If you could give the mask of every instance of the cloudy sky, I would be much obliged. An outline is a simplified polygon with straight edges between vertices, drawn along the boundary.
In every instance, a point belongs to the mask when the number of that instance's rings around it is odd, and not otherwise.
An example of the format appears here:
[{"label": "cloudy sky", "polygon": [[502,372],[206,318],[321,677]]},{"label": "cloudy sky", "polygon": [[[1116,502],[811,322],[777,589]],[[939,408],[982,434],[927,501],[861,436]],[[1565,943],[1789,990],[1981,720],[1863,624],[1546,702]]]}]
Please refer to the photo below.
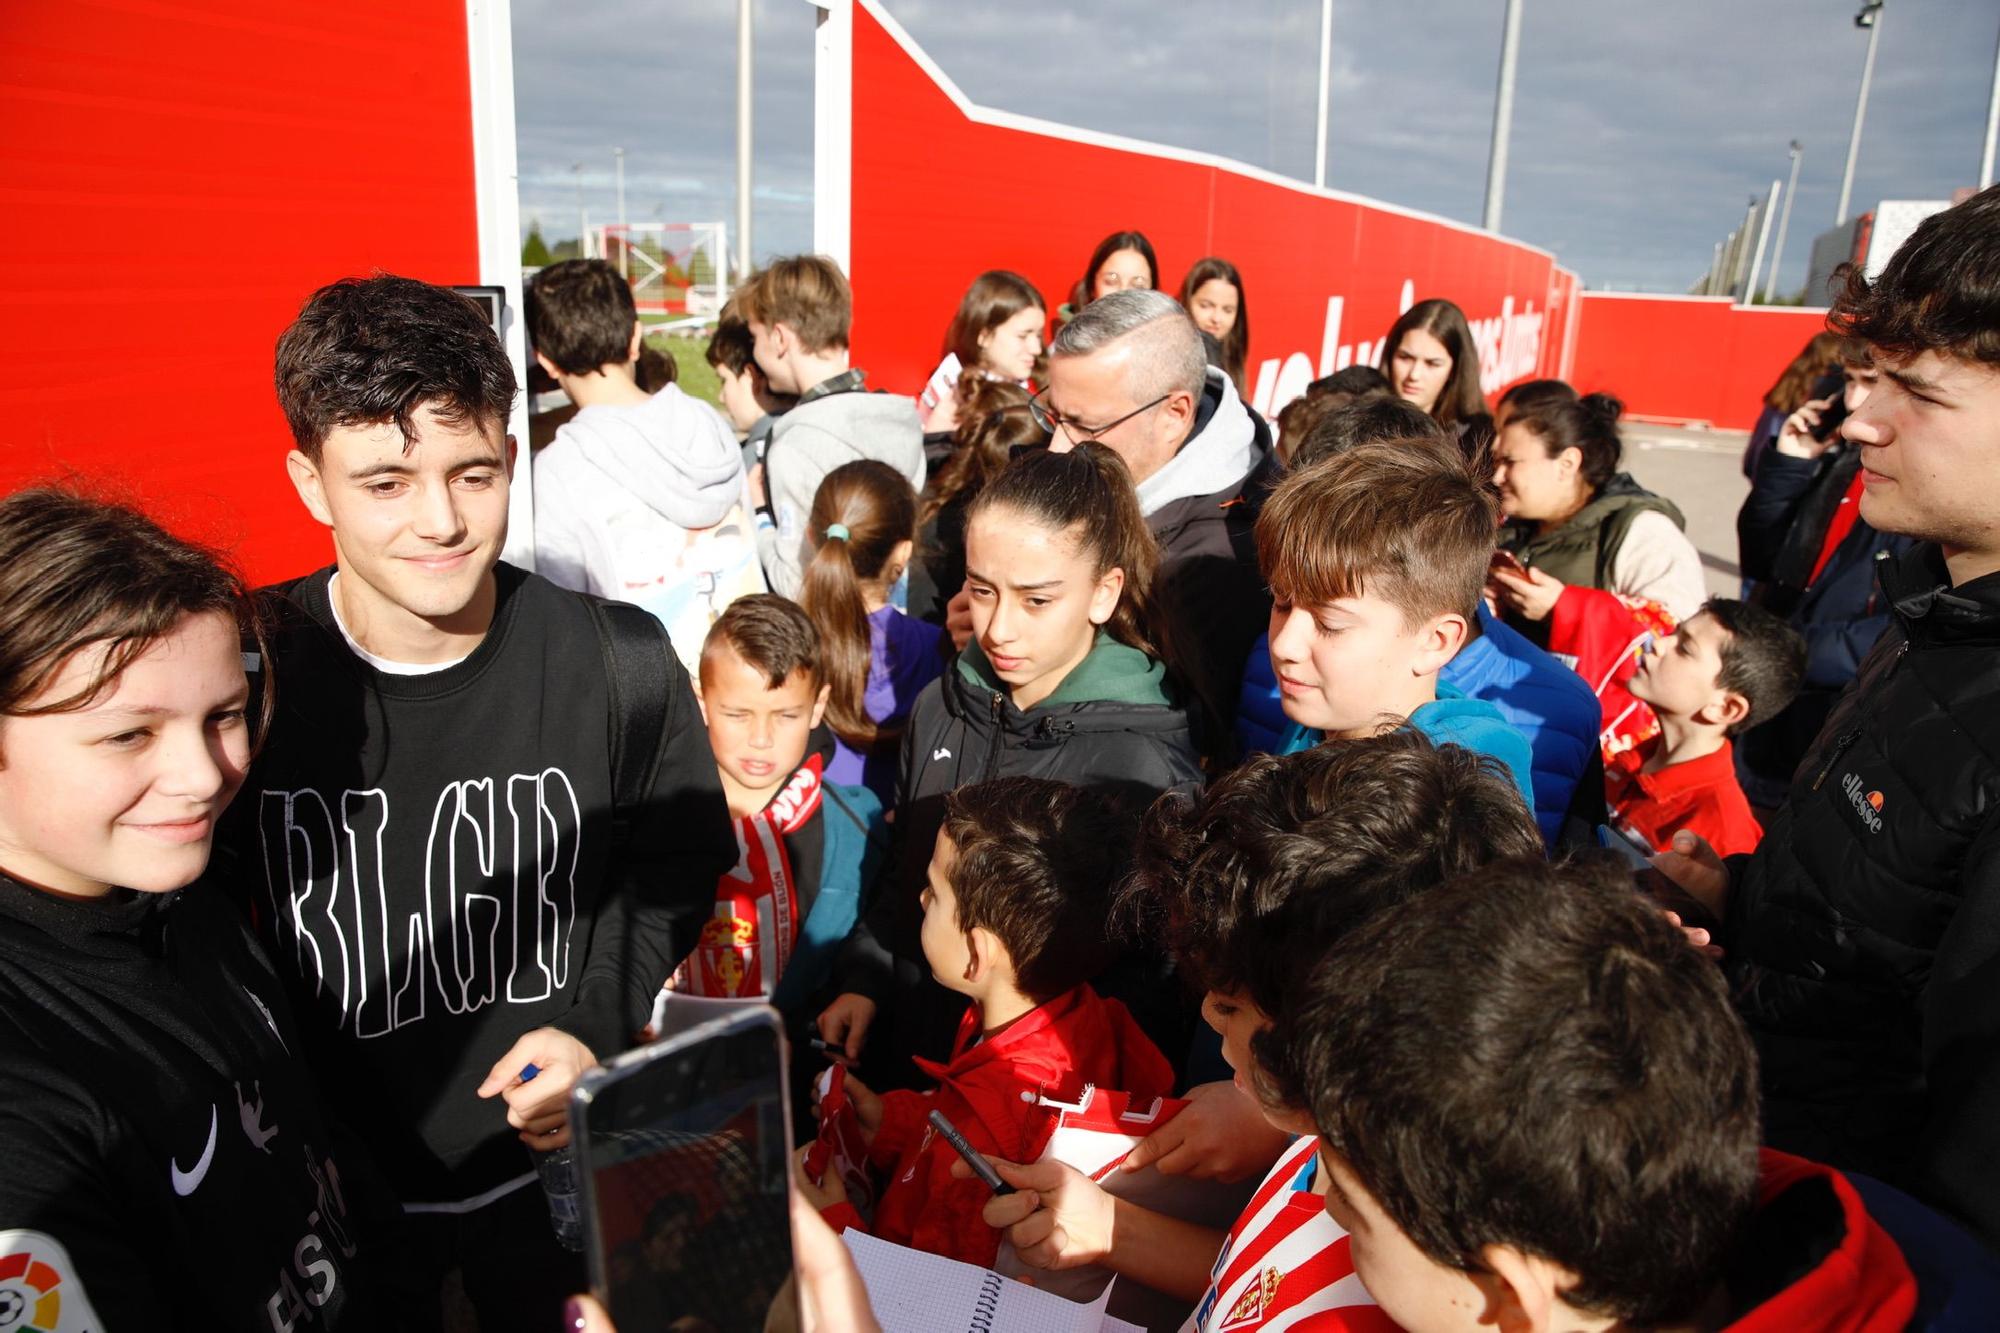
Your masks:
[{"label": "cloudy sky", "polygon": [[[1554,252],[1593,288],[1681,291],[1708,267],[1713,245],[1741,221],[1748,198],[1786,174],[1789,138],[1806,145],[1780,289],[1801,285],[1812,236],[1832,225],[1867,35],[1852,25],[1855,0],[1525,0],[1504,231]],[[1311,0],[1174,0],[887,0],[887,8],[976,103],[1219,155],[1311,180],[1320,4]],[[634,222],[734,219],[735,0],[512,0],[523,217],[553,239],[577,232],[579,186],[593,225],[616,216],[612,146],[626,147],[627,213]],[[1476,224],[1481,215],[1503,6],[1499,0],[1335,0],[1328,184],[1345,190]],[[1854,188],[1854,212],[1885,198],[1939,198],[1976,181],[2000,16],[1985,0],[1888,0]],[[813,8],[804,0],[756,0],[756,252],[761,257],[811,245]]]}]

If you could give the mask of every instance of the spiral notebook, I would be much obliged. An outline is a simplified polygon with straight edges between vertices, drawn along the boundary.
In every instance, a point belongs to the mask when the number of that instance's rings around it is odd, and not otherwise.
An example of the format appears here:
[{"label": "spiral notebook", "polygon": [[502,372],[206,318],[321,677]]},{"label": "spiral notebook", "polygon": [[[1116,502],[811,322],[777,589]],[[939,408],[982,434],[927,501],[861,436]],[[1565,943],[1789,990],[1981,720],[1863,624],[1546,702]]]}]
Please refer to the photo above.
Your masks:
[{"label": "spiral notebook", "polygon": [[1105,1313],[1112,1289],[1108,1286],[1095,1302],[1086,1306],[1031,1287],[984,1268],[918,1251],[850,1229],[842,1236],[857,1265],[883,1333],[1061,1333],[1144,1333],[1138,1326]]}]

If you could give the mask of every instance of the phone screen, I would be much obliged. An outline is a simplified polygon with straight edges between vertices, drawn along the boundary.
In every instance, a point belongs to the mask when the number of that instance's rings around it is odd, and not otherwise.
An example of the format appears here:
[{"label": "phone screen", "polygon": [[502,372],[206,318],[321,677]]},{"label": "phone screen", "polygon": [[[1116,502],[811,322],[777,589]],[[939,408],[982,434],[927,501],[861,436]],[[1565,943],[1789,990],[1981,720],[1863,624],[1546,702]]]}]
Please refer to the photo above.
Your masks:
[{"label": "phone screen", "polygon": [[776,1012],[758,1005],[632,1053],[580,1080],[572,1109],[572,1122],[581,1125],[581,1159],[592,1287],[620,1329],[674,1329],[697,1333],[761,1333],[778,1302],[794,1302],[788,1204],[790,1150],[781,1026]]}]

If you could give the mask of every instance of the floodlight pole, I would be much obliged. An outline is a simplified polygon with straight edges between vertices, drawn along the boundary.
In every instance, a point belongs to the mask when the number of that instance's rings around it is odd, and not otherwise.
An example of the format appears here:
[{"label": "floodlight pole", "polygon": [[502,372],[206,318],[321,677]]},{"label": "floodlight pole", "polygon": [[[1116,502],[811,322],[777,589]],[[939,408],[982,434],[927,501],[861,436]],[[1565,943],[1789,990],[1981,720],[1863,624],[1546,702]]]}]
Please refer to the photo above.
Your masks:
[{"label": "floodlight pole", "polygon": [[1315,187],[1325,188],[1330,90],[1331,37],[1333,0],[1322,0],[1320,43],[1319,84],[1315,164]]},{"label": "floodlight pole", "polygon": [[576,184],[579,219],[578,258],[589,257],[587,217],[584,204],[584,195],[581,174],[583,167],[582,162],[572,163],[572,172]]},{"label": "floodlight pole", "polygon": [[1484,229],[1497,232],[1501,225],[1521,20],[1522,0],[1507,0],[1493,127],[1483,222]]},{"label": "floodlight pole", "polygon": [[1869,37],[1834,225],[1839,226],[1847,220],[1852,186],[1882,22],[1884,0],[1865,0],[1854,20],[1856,26],[1868,29]]},{"label": "floodlight pole", "polygon": [[620,233],[619,266],[621,276],[629,280],[629,235],[627,224],[624,165],[625,161],[625,149],[621,146],[613,149],[615,164],[617,211],[616,215]]},{"label": "floodlight pole", "polygon": [[1996,43],[1995,66],[1986,121],[1979,180],[1980,189],[1984,189],[1993,183],[1995,171],[1996,142],[2000,140],[2000,43]]},{"label": "floodlight pole", "polygon": [[753,64],[753,0],[738,0],[737,174],[736,223],[738,238],[738,275],[747,275],[752,269]]},{"label": "floodlight pole", "polygon": [[1802,154],[1802,143],[1795,139],[1790,141],[1789,148],[1791,163],[1789,178],[1785,191],[1770,273],[1765,287],[1764,302],[1770,305],[1778,282],[1778,271],[1782,261],[1791,210],[1794,199]]}]

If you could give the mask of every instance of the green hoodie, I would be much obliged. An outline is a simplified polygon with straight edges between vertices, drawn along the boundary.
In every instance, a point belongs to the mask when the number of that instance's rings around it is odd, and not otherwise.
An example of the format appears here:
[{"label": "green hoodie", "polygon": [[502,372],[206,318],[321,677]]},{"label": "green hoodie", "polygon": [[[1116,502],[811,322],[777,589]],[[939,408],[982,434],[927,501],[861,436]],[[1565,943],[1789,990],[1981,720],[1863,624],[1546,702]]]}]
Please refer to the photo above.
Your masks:
[{"label": "green hoodie", "polygon": [[[1173,706],[1166,689],[1164,664],[1099,630],[1089,653],[1037,708],[1046,708],[1092,702],[1106,702],[1139,705]],[[958,658],[957,670],[968,682],[1010,697],[1010,687],[999,679],[977,642],[970,642]]]}]

